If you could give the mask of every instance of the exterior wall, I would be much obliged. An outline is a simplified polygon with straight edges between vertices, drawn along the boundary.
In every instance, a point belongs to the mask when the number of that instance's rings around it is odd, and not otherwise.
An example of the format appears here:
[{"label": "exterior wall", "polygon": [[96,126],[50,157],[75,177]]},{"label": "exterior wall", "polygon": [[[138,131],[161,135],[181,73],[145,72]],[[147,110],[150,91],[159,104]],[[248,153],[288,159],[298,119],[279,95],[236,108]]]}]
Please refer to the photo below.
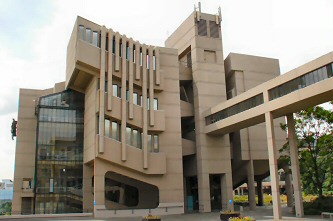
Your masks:
[{"label": "exterior wall", "polygon": [[[37,125],[37,119],[35,115],[35,107],[37,98],[43,94],[43,91],[39,90],[25,89],[20,89],[19,98],[19,105],[17,131],[18,129],[17,140],[15,157],[14,190],[14,194],[12,208],[13,214],[21,214],[22,197],[34,197],[33,190],[34,186],[32,181],[31,184],[30,189],[23,189],[23,180],[26,178],[34,180],[35,168],[36,133]],[[32,210],[32,204],[31,207]]]},{"label": "exterior wall", "polygon": [[[199,20],[193,12],[183,23],[166,41],[166,47],[178,48],[178,54],[181,55],[187,48],[191,47],[192,72],[193,80],[194,107],[196,142],[196,150],[198,185],[199,203],[199,211],[204,212],[211,211],[211,202],[209,174],[220,174],[222,182],[222,199],[224,208],[231,206],[228,202],[232,197],[232,189],[230,151],[229,136],[207,136],[204,131],[205,125],[205,120],[201,114],[210,107],[226,100],[226,91],[221,32],[220,27],[218,31],[219,35],[218,39],[211,37],[210,28],[210,22],[216,22],[216,16],[205,14],[201,14]],[[202,21],[207,21],[207,36],[202,36],[198,35],[198,20]]]},{"label": "exterior wall", "polygon": [[[227,75],[226,75],[228,99],[241,94],[255,87],[280,75],[279,66],[279,61],[275,59],[240,54],[230,53],[225,61]],[[264,123],[259,124],[239,131],[240,137],[239,146],[232,149],[239,153],[234,154],[234,158],[242,160],[267,160],[268,152],[266,135],[266,127]],[[275,139],[277,147],[281,148],[286,141],[286,133],[280,129],[280,123],[285,123],[284,117],[274,120],[275,132]],[[234,149],[236,148],[240,148],[240,152]]]},{"label": "exterior wall", "polygon": [[[106,172],[113,172],[143,182],[154,185],[159,189],[159,208],[169,207],[168,213],[180,213],[184,212],[183,203],[182,161],[180,118],[179,81],[177,51],[173,49],[159,48],[142,44],[103,26],[97,25],[78,16],[68,47],[67,74],[66,87],[86,92],[85,101],[84,172],[88,177],[84,177],[84,193],[88,200],[84,205],[84,210],[91,210],[95,201],[94,211],[96,217],[119,216],[132,214],[132,210],[127,210],[123,206],[121,214],[116,215],[113,210],[118,210],[121,206],[108,202],[108,206],[111,210],[105,209],[105,196],[104,181]],[[137,128],[143,132],[142,149],[134,148],[126,143],[126,126]],[[118,122],[121,127],[121,134],[119,142],[105,134],[105,119]],[[94,44],[80,37],[80,26],[99,33],[98,44]],[[151,133],[159,135],[159,153],[148,153],[147,135]],[[125,51],[125,41],[127,44],[126,51],[133,53],[142,52],[142,57],[148,56],[150,61],[143,59],[140,65],[138,54],[136,54],[136,61],[126,58],[119,50]],[[142,106],[136,105],[132,103],[134,92],[142,95]],[[158,98],[158,110],[154,110],[153,101],[148,106],[147,99]],[[120,97],[113,92],[112,84],[117,84],[122,93]],[[91,180],[94,173],[94,196],[91,195]],[[157,209],[157,213],[164,213],[162,209]],[[108,36],[108,47],[104,40]],[[105,88],[97,85],[103,85],[107,82]],[[152,62],[153,55],[157,61]],[[128,102],[126,96],[127,92],[129,96]],[[149,178],[144,174],[150,174]],[[137,50],[133,51],[134,45]]]}]

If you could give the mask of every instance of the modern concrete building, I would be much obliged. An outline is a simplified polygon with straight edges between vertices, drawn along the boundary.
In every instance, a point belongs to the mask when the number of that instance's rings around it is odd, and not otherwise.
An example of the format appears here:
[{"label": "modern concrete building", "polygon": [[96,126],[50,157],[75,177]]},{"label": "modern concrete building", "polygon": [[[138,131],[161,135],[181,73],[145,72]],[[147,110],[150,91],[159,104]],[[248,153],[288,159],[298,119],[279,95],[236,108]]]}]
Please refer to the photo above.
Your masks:
[{"label": "modern concrete building", "polygon": [[[279,123],[284,121],[284,116],[304,107],[302,98],[296,96],[284,103],[280,98],[285,91],[279,88],[319,68],[320,72],[316,71],[322,84],[331,84],[323,88],[326,98],[319,95],[306,104],[332,99],[332,54],[327,55],[284,76],[280,76],[279,61],[275,59],[231,53],[224,61],[221,30],[221,16],[194,11],[165,42],[165,48],[143,44],[104,26],[96,24],[78,16],[67,49],[67,66],[65,82],[55,84],[54,88],[42,90],[20,89],[13,213],[24,214],[88,212],[94,212],[95,217],[134,216],[152,214],[173,214],[196,210],[203,212],[224,209],[232,209],[233,190],[245,182],[248,182],[250,207],[255,208],[255,180],[259,189],[262,189],[261,181],[271,173],[273,195],[276,197],[277,151],[285,143],[287,135],[279,129]],[[274,106],[266,105],[268,89],[270,98],[274,97]],[[285,94],[293,95],[294,89]],[[278,200],[273,204],[279,209]],[[269,125],[262,114],[269,120]]]}]

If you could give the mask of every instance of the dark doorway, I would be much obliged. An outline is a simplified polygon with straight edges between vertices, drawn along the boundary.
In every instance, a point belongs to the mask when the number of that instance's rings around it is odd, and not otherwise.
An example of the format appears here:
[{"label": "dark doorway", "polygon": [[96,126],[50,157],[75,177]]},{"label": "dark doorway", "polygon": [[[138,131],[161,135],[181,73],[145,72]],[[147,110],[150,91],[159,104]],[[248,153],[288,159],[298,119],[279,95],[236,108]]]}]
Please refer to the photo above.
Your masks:
[{"label": "dark doorway", "polygon": [[222,208],[222,202],[221,191],[221,174],[211,174],[209,175],[210,185],[210,193],[211,205],[211,209],[212,211],[221,210]]}]

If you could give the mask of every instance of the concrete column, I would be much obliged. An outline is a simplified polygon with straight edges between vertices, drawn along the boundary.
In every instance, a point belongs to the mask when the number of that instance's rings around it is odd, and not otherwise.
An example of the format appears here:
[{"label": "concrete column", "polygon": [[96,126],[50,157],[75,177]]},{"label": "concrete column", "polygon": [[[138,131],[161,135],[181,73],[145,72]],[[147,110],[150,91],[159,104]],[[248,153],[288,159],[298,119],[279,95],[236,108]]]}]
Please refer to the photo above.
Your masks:
[{"label": "concrete column", "polygon": [[285,175],[285,186],[287,197],[287,206],[289,207],[293,207],[294,203],[293,196],[293,191],[291,175],[289,167],[290,166],[286,166],[282,169],[284,169]]},{"label": "concrete column", "polygon": [[110,111],[112,110],[113,88],[112,80],[113,70],[113,55],[112,51],[113,43],[113,31],[114,30],[110,29],[108,31],[108,48],[107,71],[107,110]]},{"label": "concrete column", "polygon": [[210,189],[209,174],[203,173],[198,173],[198,188],[199,206],[199,211],[202,212],[211,212],[211,204],[210,193]]},{"label": "concrete column", "polygon": [[83,199],[84,197],[83,204],[83,212],[89,212],[93,211],[94,206],[93,203],[94,199],[94,195],[92,193],[93,189],[92,188],[92,180],[94,173],[94,168],[86,165],[83,165],[83,189],[82,187],[83,195]]},{"label": "concrete column", "polygon": [[105,171],[102,169],[101,162],[99,162],[99,160],[95,158],[94,161],[94,215],[95,217],[98,216],[98,211],[96,210],[100,209],[104,210],[105,208],[105,189],[104,191],[105,185]]},{"label": "concrete column", "polygon": [[304,217],[303,201],[302,197],[302,193],[300,177],[299,163],[298,156],[297,140],[295,130],[295,124],[293,116],[293,114],[288,114],[287,117],[288,133],[288,137],[290,150],[291,168],[292,172],[293,184],[295,203],[295,208],[297,218],[298,217]]},{"label": "concrete column", "polygon": [[264,197],[263,193],[262,180],[258,181],[257,182],[257,188],[258,202],[258,206],[263,206],[264,204]]},{"label": "concrete column", "polygon": [[127,48],[126,47],[126,43],[127,39],[125,35],[122,38],[122,45],[121,49],[122,53],[121,65],[122,63],[121,70],[121,148],[121,157],[122,161],[126,161],[127,157],[126,150],[126,136],[127,116],[127,105],[126,96],[127,72],[127,67],[126,52]]},{"label": "concrete column", "polygon": [[104,151],[104,144],[105,116],[105,70],[106,58],[105,54],[106,40],[106,31],[107,31],[105,26],[102,26],[101,31],[101,47],[100,52],[101,50],[100,59],[100,83],[99,81],[100,87],[99,114],[99,146],[98,153],[103,153]]},{"label": "concrete column", "polygon": [[140,44],[141,43],[137,42],[135,44],[135,71],[136,69],[135,74],[135,80],[140,80],[141,71],[140,58]]},{"label": "concrete column", "polygon": [[277,158],[276,153],[276,149],[274,131],[273,117],[271,112],[267,112],[266,114],[265,112],[266,132],[268,146],[269,160],[270,173],[271,181],[271,189],[273,200],[273,212],[274,220],[278,220],[282,218],[279,187],[278,168]]},{"label": "concrete column", "polygon": [[147,145],[148,145],[147,141],[148,133],[148,126],[147,107],[147,65],[146,61],[147,61],[146,57],[147,53],[147,49],[146,45],[142,45],[142,105],[142,122],[143,138],[142,142],[143,154],[143,168],[146,169],[148,168],[148,150]]},{"label": "concrete column", "polygon": [[128,117],[129,119],[133,119],[134,118],[133,95],[133,40],[131,37],[129,40],[129,77],[128,81],[129,89],[129,96],[128,113]]},{"label": "concrete column", "polygon": [[248,191],[248,199],[250,210],[255,210],[256,208],[255,191],[254,177],[253,160],[250,160],[247,165],[247,177],[248,183],[247,181]]},{"label": "concrete column", "polygon": [[149,61],[149,101],[150,99],[149,108],[149,126],[154,126],[154,78],[153,61],[153,48],[151,47],[149,47],[149,57],[148,55]]},{"label": "concrete column", "polygon": [[161,81],[160,72],[160,67],[159,56],[160,58],[159,53],[159,48],[156,48],[155,51],[155,60],[156,64],[155,62],[156,70],[155,69],[156,73],[156,85],[160,85]]},{"label": "concrete column", "polygon": [[221,187],[222,205],[222,209],[225,210],[234,210],[234,205],[233,200],[231,204],[230,205],[230,200],[234,199],[233,198],[233,189],[232,180],[232,176],[231,172],[229,173],[228,173],[221,175]]}]

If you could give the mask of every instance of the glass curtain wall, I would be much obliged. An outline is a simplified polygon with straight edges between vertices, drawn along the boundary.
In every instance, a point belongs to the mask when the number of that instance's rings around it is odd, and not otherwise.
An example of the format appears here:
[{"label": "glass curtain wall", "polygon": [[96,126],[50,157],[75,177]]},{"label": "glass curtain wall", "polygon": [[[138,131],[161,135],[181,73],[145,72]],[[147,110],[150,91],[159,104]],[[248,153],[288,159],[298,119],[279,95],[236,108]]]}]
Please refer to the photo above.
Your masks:
[{"label": "glass curtain wall", "polygon": [[72,90],[68,90],[61,93],[41,97],[38,107],[37,147],[36,152],[36,168],[35,191],[35,214],[41,214],[68,213],[82,213],[82,204],[83,156],[84,102],[84,94]]}]

